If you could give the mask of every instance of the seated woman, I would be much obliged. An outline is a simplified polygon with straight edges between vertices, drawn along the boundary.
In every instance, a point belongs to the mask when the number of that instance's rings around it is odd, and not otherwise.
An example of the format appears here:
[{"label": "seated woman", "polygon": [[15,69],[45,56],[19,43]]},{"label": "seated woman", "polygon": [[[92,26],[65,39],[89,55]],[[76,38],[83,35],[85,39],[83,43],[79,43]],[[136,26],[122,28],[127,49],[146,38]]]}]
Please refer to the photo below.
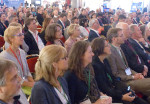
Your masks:
[{"label": "seated woman", "polygon": [[70,99],[69,97],[67,84],[65,80],[62,76],[64,72],[68,67],[68,61],[66,49],[64,47],[57,45],[48,45],[50,46],[45,46],[40,53],[39,58],[35,66],[36,76],[36,81],[37,81],[34,86],[32,90],[31,99],[31,103],[34,104],[72,104],[70,103]]},{"label": "seated woman", "polygon": [[69,37],[65,42],[65,47],[69,55],[69,52],[74,43],[78,41],[79,40],[81,39],[79,39],[80,33],[79,25],[77,24],[71,24],[68,28],[68,33]]},{"label": "seated woman", "polygon": [[75,43],[72,48],[69,55],[69,59],[68,63],[69,67],[69,71],[67,72],[66,72],[65,76],[67,80],[68,84],[69,92],[72,104],[89,104],[90,102],[93,104],[111,104],[111,98],[107,96],[105,96],[105,99],[100,99],[100,98],[102,94],[99,90],[95,79],[94,76],[94,72],[92,67],[90,63],[92,62],[92,58],[94,54],[93,53],[90,44],[86,41],[79,41]]},{"label": "seated woman", "polygon": [[[23,44],[24,38],[24,34],[22,34],[22,27],[18,25],[15,26],[10,26],[5,30],[4,35],[4,40],[10,44],[8,48],[4,51],[1,54],[0,52],[0,57],[1,57],[11,60],[16,63],[16,64],[18,68],[19,75],[21,76],[22,80],[22,86],[28,87],[32,87],[34,85],[34,81],[30,72],[28,66],[26,59],[26,55],[24,51],[18,47]],[[23,97],[23,99],[21,99],[21,102],[24,104],[28,104],[27,99],[26,100],[25,96],[23,92],[21,92],[21,97]]]},{"label": "seated woman", "polygon": [[45,46],[47,42],[46,43],[45,37],[45,33],[46,27],[50,24],[54,23],[54,20],[51,18],[45,18],[43,22],[42,28],[41,32],[39,36],[40,36]]},{"label": "seated woman", "polygon": [[51,24],[46,27],[45,34],[45,40],[47,41],[46,45],[49,45],[54,44],[64,46],[63,42],[60,40],[63,36],[62,33],[62,29],[61,25],[60,25],[56,23],[52,24]]},{"label": "seated woman", "polygon": [[114,77],[111,71],[110,65],[109,64],[106,58],[108,56],[111,54],[110,46],[108,42],[103,38],[97,38],[92,41],[92,49],[95,55],[93,58],[93,60],[92,64],[94,69],[95,77],[96,80],[98,85],[99,90],[103,92],[105,94],[112,97],[113,101],[114,102],[126,104],[132,104],[130,103],[139,104],[149,104],[147,103],[141,99],[135,96],[130,97],[131,93],[130,91],[127,91],[127,86],[122,82],[117,79],[119,78]]}]

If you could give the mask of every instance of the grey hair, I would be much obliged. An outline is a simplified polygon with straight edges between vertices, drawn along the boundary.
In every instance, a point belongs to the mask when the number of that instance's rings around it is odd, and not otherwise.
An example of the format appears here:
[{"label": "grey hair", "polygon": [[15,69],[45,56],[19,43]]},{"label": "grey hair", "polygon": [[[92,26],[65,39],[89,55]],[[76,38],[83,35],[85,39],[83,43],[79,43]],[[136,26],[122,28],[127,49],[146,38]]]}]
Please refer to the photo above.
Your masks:
[{"label": "grey hair", "polygon": [[136,24],[132,24],[129,26],[130,32],[132,35],[135,31],[135,29],[134,28],[139,25]]},{"label": "grey hair", "polygon": [[14,18],[18,16],[15,15],[11,15],[9,18],[9,24],[13,19]]},{"label": "grey hair", "polygon": [[6,80],[5,77],[6,79],[5,73],[11,70],[12,67],[16,67],[17,69],[17,65],[12,61],[6,59],[0,58],[0,86],[4,86],[6,84]]},{"label": "grey hair", "polygon": [[89,23],[89,28],[90,26],[91,28],[97,19],[94,18],[90,20]]}]

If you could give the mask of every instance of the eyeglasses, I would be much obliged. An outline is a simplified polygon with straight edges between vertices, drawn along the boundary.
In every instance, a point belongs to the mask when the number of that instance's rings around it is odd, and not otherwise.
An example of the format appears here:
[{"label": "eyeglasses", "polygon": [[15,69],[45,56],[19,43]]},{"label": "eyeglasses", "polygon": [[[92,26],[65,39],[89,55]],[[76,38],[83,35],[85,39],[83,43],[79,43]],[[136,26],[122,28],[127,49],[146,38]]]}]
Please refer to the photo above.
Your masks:
[{"label": "eyeglasses", "polygon": [[24,33],[20,33],[18,34],[13,36],[15,36],[19,37],[24,36]]},{"label": "eyeglasses", "polygon": [[66,56],[64,57],[59,59],[63,60],[67,60],[68,56]]}]

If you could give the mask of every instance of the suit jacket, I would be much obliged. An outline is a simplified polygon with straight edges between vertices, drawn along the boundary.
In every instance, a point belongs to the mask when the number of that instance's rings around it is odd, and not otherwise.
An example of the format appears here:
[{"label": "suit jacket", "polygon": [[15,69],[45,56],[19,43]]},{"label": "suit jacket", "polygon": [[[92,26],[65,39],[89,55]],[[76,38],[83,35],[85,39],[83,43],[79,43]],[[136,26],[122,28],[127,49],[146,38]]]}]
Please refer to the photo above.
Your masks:
[{"label": "suit jacket", "polygon": [[133,24],[138,24],[137,20],[135,19],[133,19]]},{"label": "suit jacket", "polygon": [[42,15],[42,14],[37,13],[37,19],[40,25],[42,26],[42,24],[44,20],[43,16]]},{"label": "suit jacket", "polygon": [[[31,104],[62,104],[62,103],[53,86],[47,82],[43,79],[40,80],[35,83],[33,88],[32,89],[31,100]],[[64,78],[59,78],[59,80],[63,89],[69,100],[69,104],[71,102],[69,96],[67,84]]]},{"label": "suit jacket", "polygon": [[122,57],[124,58],[124,62],[117,50],[114,46],[111,46],[111,54],[108,58],[109,63],[111,67],[113,75],[116,77],[120,77],[122,81],[129,81],[133,79],[132,77],[133,76],[131,75],[137,73],[131,69],[131,73],[133,73],[130,75],[126,75],[125,70],[128,66],[128,63],[127,62],[124,54],[122,50]]},{"label": "suit jacket", "polygon": [[29,48],[29,52],[28,50],[27,54],[39,54],[39,49],[35,40],[31,33],[28,31],[25,33],[25,38],[24,39]]},{"label": "suit jacket", "polygon": [[96,31],[90,30],[88,39],[90,42],[94,39],[98,37],[99,37],[97,33],[95,32]]},{"label": "suit jacket", "polygon": [[64,26],[60,20],[59,20],[56,22],[62,26],[62,34],[64,37],[64,31],[65,27]]},{"label": "suit jacket", "polygon": [[[103,63],[99,60],[98,56],[94,56],[93,59],[92,63],[94,70],[95,74],[95,78],[97,82],[98,86],[100,90],[101,91],[105,94],[107,94],[107,95],[112,97],[114,101],[115,99],[116,103],[117,101],[121,101],[122,97],[123,94],[127,93],[127,86],[125,84],[118,80],[117,79],[112,73],[110,66],[106,58],[103,62]],[[109,75],[110,77],[107,76]],[[110,78],[111,76],[111,80]]]},{"label": "suit jacket", "polygon": [[45,39],[45,30],[44,30],[39,34],[41,35],[39,35],[41,39],[45,46],[47,42]]},{"label": "suit jacket", "polygon": [[143,48],[145,47],[141,48],[140,46],[136,41],[131,38],[129,38],[129,42],[130,42],[137,53],[144,61],[144,63],[147,63],[148,60],[150,60],[150,57],[146,52],[145,53]]},{"label": "suit jacket", "polygon": [[[139,73],[142,73],[144,69],[144,62],[142,58],[141,57],[137,55],[137,53],[128,40],[126,40],[124,44],[121,45],[121,48],[123,51],[127,60],[129,67],[135,71]],[[141,63],[138,62],[138,57],[139,57],[139,58],[141,61]],[[130,47],[129,45],[130,43]]]}]

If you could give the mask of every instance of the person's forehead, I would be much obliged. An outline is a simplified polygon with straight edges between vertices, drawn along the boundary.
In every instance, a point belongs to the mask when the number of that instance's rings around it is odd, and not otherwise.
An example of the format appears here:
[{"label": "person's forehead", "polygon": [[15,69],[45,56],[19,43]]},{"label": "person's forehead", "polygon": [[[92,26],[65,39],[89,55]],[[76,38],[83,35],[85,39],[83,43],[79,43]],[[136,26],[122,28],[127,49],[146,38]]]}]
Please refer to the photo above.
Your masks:
[{"label": "person's forehead", "polygon": [[[12,78],[18,74],[16,67],[12,67],[7,71],[5,73],[5,77],[7,81],[12,79]],[[7,83],[7,82],[6,81],[6,83]]]}]

